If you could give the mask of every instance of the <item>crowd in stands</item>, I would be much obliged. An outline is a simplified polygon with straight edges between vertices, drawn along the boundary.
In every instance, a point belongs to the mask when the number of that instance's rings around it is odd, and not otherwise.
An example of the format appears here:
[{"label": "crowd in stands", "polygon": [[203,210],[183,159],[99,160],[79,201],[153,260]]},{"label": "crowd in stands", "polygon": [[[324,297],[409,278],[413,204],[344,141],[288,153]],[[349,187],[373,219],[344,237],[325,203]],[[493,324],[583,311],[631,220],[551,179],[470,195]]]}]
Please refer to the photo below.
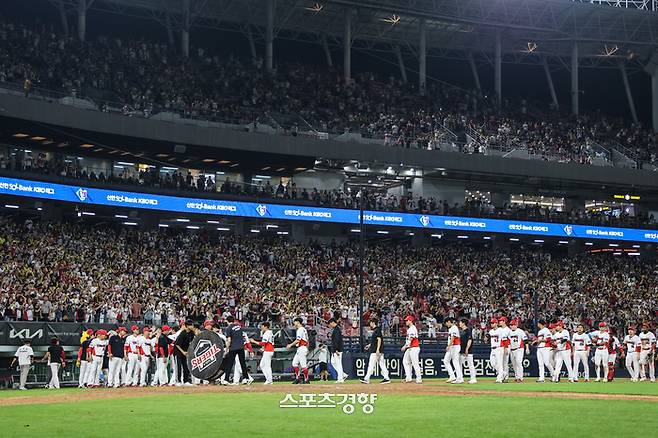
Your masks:
[{"label": "crowd in stands", "polygon": [[358,132],[364,136],[381,138],[387,145],[435,149],[443,142],[459,144],[464,153],[486,153],[491,149],[521,149],[549,160],[589,163],[598,156],[610,161],[609,146],[614,142],[626,147],[637,161],[656,163],[656,136],[640,125],[627,126],[620,120],[599,114],[576,118],[553,111],[542,113],[530,110],[525,102],[508,102],[501,110],[482,94],[458,89],[433,82],[429,83],[423,97],[413,85],[392,77],[381,77],[373,73],[357,73],[348,84],[343,79],[339,68],[291,63],[279,63],[271,76],[264,73],[262,60],[220,56],[209,48],[192,47],[188,58],[183,58],[177,50],[163,42],[101,36],[82,43],[59,32],[53,23],[41,23],[30,26],[2,21],[0,25],[0,82],[11,82],[24,87],[26,96],[44,89],[56,90],[70,96],[91,97],[103,111],[116,106],[127,115],[151,116],[161,112],[179,113],[185,117],[202,118],[241,124],[264,123],[290,125],[291,131],[306,130],[335,133]]},{"label": "crowd in stands", "polygon": [[[273,184],[268,180],[250,184],[235,182],[226,177],[224,181],[218,181],[201,172],[195,177],[191,171],[180,170],[164,173],[154,167],[136,172],[119,171],[115,175],[80,167],[77,162],[60,159],[47,159],[44,153],[24,153],[22,159],[14,155],[10,161],[0,151],[0,169],[77,179],[89,182],[193,192],[219,193],[233,197],[252,197],[279,200],[319,206],[355,209],[360,208],[358,190],[319,190],[315,188],[298,187],[294,179],[281,179]],[[652,214],[639,212],[632,215],[623,210],[616,216],[609,211],[588,211],[584,209],[561,210],[536,204],[519,204],[509,203],[496,207],[483,198],[466,200],[461,203],[451,203],[446,200],[430,197],[415,196],[411,193],[400,195],[379,191],[370,191],[365,194],[364,209],[373,210],[477,217],[574,223],[607,226],[655,228],[657,224]]]},{"label": "crowd in stands", "polygon": [[[152,231],[77,223],[59,223],[0,216],[0,319],[26,321],[31,320],[128,323],[132,321],[172,325],[181,319],[222,320],[230,315],[250,327],[265,319],[286,327],[294,317],[301,316],[307,326],[316,326],[332,317],[339,317],[348,334],[354,333],[358,324],[358,246],[352,242],[300,244],[287,240],[258,237],[241,237],[173,229]],[[564,320],[568,327],[580,321],[590,326],[602,319],[614,326],[644,320],[655,322],[658,309],[658,276],[656,265],[633,257],[613,257],[608,254],[568,257],[531,248],[506,252],[475,246],[446,244],[416,249],[404,244],[369,244],[364,256],[365,320],[377,315],[386,334],[399,335],[404,332],[404,315],[415,315],[424,333],[434,334],[447,317],[467,317],[475,327],[484,327],[491,316],[502,311],[520,319],[528,328],[536,310],[540,318]]]}]

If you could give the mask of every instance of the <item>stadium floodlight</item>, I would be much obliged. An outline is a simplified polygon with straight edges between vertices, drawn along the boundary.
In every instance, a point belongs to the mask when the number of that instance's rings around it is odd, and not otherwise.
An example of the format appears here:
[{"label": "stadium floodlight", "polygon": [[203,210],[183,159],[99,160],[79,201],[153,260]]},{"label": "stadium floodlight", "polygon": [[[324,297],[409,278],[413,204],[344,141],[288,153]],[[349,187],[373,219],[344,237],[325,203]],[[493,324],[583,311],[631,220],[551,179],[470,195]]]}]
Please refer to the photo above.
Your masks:
[{"label": "stadium floodlight", "polygon": [[441,234],[431,234],[431,237],[440,239],[444,236]]},{"label": "stadium floodlight", "polygon": [[610,243],[609,246],[612,247],[619,247],[619,244],[614,243]]},{"label": "stadium floodlight", "polygon": [[570,243],[567,241],[561,240],[557,243],[562,244],[566,244]]},{"label": "stadium floodlight", "polygon": [[115,218],[126,219],[128,219],[128,216],[126,215],[118,214],[114,214]]},{"label": "stadium floodlight", "polygon": [[468,236],[464,235],[458,235],[457,238],[460,239],[468,239]]},{"label": "stadium floodlight", "polygon": [[591,242],[585,242],[585,245],[588,246],[592,246],[595,245]]},{"label": "stadium floodlight", "polygon": [[135,222],[123,222],[123,225],[132,226],[136,226],[139,224]]},{"label": "stadium floodlight", "polygon": [[93,212],[82,212],[82,215],[90,216],[94,216],[97,214]]},{"label": "stadium floodlight", "polygon": [[266,229],[274,229],[278,228],[278,225],[272,224],[267,224],[266,227]]},{"label": "stadium floodlight", "polygon": [[287,235],[290,233],[287,231],[279,231],[278,230],[277,235]]},{"label": "stadium floodlight", "polygon": [[514,242],[518,242],[521,240],[517,238],[511,238],[509,240]]},{"label": "stadium floodlight", "polygon": [[640,248],[641,246],[636,244],[631,246],[634,248]]},{"label": "stadium floodlight", "polygon": [[14,209],[18,209],[19,207],[18,205],[6,204],[5,205],[6,208]]},{"label": "stadium floodlight", "polygon": [[167,228],[170,226],[167,224],[158,224],[159,227],[163,228]]},{"label": "stadium floodlight", "polygon": [[613,255],[615,256],[619,256],[623,253],[619,252],[614,252]]},{"label": "stadium floodlight", "polygon": [[216,230],[221,231],[230,231],[230,228],[226,227],[217,227]]},{"label": "stadium floodlight", "polygon": [[188,229],[197,230],[201,228],[198,226],[193,225],[189,225],[185,227]]},{"label": "stadium floodlight", "polygon": [[117,161],[117,164],[127,166],[134,166],[135,164],[136,163],[128,162],[119,161],[118,163]]},{"label": "stadium floodlight", "polygon": [[641,255],[640,252],[633,252],[629,253],[626,253],[630,256],[639,256]]},{"label": "stadium floodlight", "polygon": [[256,229],[251,229],[250,232],[253,233],[260,233],[260,230]]},{"label": "stadium floodlight", "polygon": [[385,235],[389,234],[389,232],[385,230],[377,230],[377,234],[381,234]]},{"label": "stadium floodlight", "polygon": [[179,222],[186,222],[184,223],[190,222],[190,220],[185,218],[177,218],[176,221]]},{"label": "stadium floodlight", "polygon": [[534,242],[537,243],[544,243],[544,240],[540,239],[535,239]]},{"label": "stadium floodlight", "polygon": [[221,222],[214,220],[207,220],[207,223],[210,224],[218,224]]},{"label": "stadium floodlight", "polygon": [[486,240],[490,240],[493,238],[490,236],[484,236],[483,239]]},{"label": "stadium floodlight", "polygon": [[350,232],[356,233],[360,233],[360,229],[350,229]]}]

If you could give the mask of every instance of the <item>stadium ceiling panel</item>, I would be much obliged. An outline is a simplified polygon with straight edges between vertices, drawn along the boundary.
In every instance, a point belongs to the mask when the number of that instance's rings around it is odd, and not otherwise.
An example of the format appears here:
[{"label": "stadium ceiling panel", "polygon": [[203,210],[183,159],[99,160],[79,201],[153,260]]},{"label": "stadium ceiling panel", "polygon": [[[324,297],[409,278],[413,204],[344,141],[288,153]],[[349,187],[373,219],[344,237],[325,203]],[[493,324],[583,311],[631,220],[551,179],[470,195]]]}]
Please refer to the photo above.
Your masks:
[{"label": "stadium ceiling panel", "polygon": [[[655,10],[656,0],[614,1],[592,0],[276,0],[274,10],[274,38],[302,41],[319,44],[325,40],[330,47],[342,47],[346,9],[353,13],[352,28],[353,47],[357,50],[390,51],[397,45],[412,54],[416,52],[420,36],[420,21],[426,22],[428,55],[467,60],[472,56],[479,62],[489,62],[496,38],[500,34],[504,62],[538,64],[546,62],[562,67],[567,66],[574,42],[578,42],[581,66],[618,68],[619,62],[626,62],[629,69],[638,68],[658,48],[658,16]],[[189,3],[191,27],[207,27],[242,33],[257,40],[263,40],[267,21],[266,0],[90,0],[91,10],[152,18],[177,30],[184,26],[183,5]],[[64,0],[72,12],[77,8],[78,0]]]}]

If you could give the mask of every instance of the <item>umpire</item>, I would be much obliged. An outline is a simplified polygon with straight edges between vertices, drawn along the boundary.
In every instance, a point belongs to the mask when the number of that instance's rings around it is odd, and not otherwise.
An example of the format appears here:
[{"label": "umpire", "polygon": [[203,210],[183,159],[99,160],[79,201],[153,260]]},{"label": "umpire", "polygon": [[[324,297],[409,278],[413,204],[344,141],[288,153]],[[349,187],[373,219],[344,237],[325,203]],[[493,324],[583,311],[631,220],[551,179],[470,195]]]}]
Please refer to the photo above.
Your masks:
[{"label": "umpire", "polygon": [[331,318],[329,321],[329,325],[332,329],[330,350],[331,356],[331,363],[337,374],[337,378],[336,383],[344,383],[345,379],[348,376],[344,373],[342,363],[343,341],[343,337],[342,332],[335,318]]},{"label": "umpire", "polygon": [[244,378],[249,382],[254,381],[249,374],[246,363],[244,350],[245,346],[245,337],[240,324],[236,323],[233,316],[228,316],[226,319],[229,324],[226,329],[227,347],[228,352],[224,360],[225,366],[223,367],[225,375],[229,375],[234,365],[236,357],[238,358]]}]

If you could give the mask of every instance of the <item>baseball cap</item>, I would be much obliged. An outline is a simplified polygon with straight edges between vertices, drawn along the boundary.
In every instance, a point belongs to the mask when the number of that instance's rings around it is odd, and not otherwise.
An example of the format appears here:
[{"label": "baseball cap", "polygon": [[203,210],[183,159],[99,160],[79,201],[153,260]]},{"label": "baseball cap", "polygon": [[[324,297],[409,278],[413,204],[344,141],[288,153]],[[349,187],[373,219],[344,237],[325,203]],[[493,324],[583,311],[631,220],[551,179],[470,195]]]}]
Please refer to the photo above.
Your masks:
[{"label": "baseball cap", "polygon": [[164,332],[169,331],[172,329],[167,325],[163,325],[161,329]]},{"label": "baseball cap", "polygon": [[493,317],[492,319],[491,317],[490,323],[493,324],[497,324],[498,322],[497,318]]},{"label": "baseball cap", "polygon": [[508,322],[508,318],[504,316],[501,316],[498,320],[500,321],[498,322],[503,321],[506,323]]},{"label": "baseball cap", "polygon": [[599,327],[605,327],[606,325],[606,323],[604,322],[600,322],[599,325]]},{"label": "baseball cap", "polygon": [[96,333],[98,334],[96,335],[107,335],[107,331],[103,329],[99,329]]},{"label": "baseball cap", "polygon": [[636,326],[635,325],[631,325],[627,328],[630,330],[636,330]]},{"label": "baseball cap", "polygon": [[557,324],[557,326],[564,327],[564,322],[562,321],[558,321]]},{"label": "baseball cap", "polygon": [[205,322],[204,320],[203,326],[209,325],[212,326],[214,325],[214,321],[210,320],[206,320]]},{"label": "baseball cap", "polygon": [[121,326],[119,327],[118,327],[117,331],[120,332],[127,332],[127,329],[125,327]]},{"label": "baseball cap", "polygon": [[517,319],[513,319],[510,321],[510,325],[513,325],[518,326],[519,324],[519,320]]},{"label": "baseball cap", "polygon": [[87,328],[86,333],[91,336],[94,334],[94,330],[92,329],[88,329]]},{"label": "baseball cap", "polygon": [[407,315],[404,319],[406,320],[404,321],[409,321],[413,322],[414,321],[414,317],[411,315]]},{"label": "baseball cap", "polygon": [[549,325],[549,329],[554,329],[556,328],[556,324],[554,323],[550,323]]},{"label": "baseball cap", "polygon": [[139,328],[137,325],[132,325],[131,328],[132,331],[136,331],[140,329]]}]

